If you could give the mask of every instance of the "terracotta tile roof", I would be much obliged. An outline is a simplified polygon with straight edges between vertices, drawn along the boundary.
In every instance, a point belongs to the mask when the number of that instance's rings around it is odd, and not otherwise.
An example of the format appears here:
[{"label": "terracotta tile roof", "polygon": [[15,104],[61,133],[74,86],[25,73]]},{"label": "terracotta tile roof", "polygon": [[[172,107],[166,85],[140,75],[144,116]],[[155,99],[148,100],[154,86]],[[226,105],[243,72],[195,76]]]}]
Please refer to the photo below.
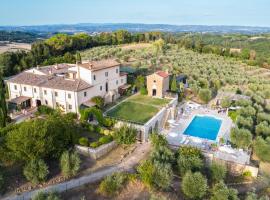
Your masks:
[{"label": "terracotta tile roof", "polygon": [[74,65],[67,64],[63,63],[65,64],[58,64],[49,66],[41,67],[38,69],[37,70],[43,73],[48,75],[51,74],[63,73],[67,73],[69,68],[72,67],[76,66]]},{"label": "terracotta tile roof", "polygon": [[31,85],[40,86],[47,81],[47,76],[43,75],[39,75],[31,73],[25,72],[23,72],[7,80],[8,81],[14,83],[29,85]]},{"label": "terracotta tile roof", "polygon": [[114,67],[120,65],[120,63],[113,59],[108,59],[104,60],[96,61],[92,61],[85,63],[79,64],[79,66],[90,70],[93,71],[97,71],[103,69]]},{"label": "terracotta tile roof", "polygon": [[169,75],[169,74],[163,71],[157,71],[156,74],[164,78],[168,77]]},{"label": "terracotta tile roof", "polygon": [[49,78],[47,82],[41,86],[43,87],[55,89],[65,90],[70,91],[78,91],[86,89],[91,87],[91,85],[82,80],[76,79],[72,80],[66,79],[63,77],[59,77],[56,76]]},{"label": "terracotta tile roof", "polygon": [[51,76],[39,75],[35,74],[26,72],[23,72],[8,80],[9,82],[21,84],[36,86],[54,89],[64,90],[71,91],[78,91],[86,89],[92,87],[91,85],[86,82],[82,80],[77,79],[71,80],[64,78],[66,77],[59,76],[49,75]]}]

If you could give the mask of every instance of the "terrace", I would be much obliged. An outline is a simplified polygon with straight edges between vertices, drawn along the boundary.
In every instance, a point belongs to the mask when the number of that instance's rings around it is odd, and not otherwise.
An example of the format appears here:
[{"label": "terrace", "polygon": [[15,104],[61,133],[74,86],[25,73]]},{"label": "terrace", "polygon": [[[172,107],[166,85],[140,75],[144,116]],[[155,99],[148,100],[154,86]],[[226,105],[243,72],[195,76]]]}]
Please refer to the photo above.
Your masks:
[{"label": "terrace", "polygon": [[163,99],[153,98],[148,96],[142,95],[134,95],[121,102],[107,111],[105,114],[106,115],[112,118],[114,118],[118,120],[125,121],[141,125],[145,124],[148,121],[165,106],[172,100],[168,99]]}]

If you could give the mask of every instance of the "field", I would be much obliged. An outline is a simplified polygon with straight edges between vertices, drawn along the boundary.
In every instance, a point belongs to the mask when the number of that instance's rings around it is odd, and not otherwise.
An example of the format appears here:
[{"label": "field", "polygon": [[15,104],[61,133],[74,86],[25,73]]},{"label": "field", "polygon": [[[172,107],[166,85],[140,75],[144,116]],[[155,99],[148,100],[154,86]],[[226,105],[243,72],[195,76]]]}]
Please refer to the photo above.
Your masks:
[{"label": "field", "polygon": [[149,120],[165,105],[170,101],[166,99],[155,99],[147,96],[137,95],[136,95],[129,98],[125,101],[119,104],[115,107],[108,111],[106,114],[111,117],[122,120],[126,121],[135,122],[133,123],[143,124],[147,122]]},{"label": "field", "polygon": [[13,42],[11,43],[0,43],[0,54],[6,52],[14,52],[20,50],[30,51],[31,49],[31,44],[23,43],[17,43]]}]

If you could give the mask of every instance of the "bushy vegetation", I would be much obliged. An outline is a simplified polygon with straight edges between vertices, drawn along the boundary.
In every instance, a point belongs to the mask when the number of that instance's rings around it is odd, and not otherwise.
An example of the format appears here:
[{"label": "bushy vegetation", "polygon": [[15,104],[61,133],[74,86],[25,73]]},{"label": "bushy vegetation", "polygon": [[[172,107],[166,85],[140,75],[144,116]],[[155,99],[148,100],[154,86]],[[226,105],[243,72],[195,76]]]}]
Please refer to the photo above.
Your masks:
[{"label": "bushy vegetation", "polygon": [[10,159],[26,162],[30,160],[50,158],[59,158],[64,150],[68,148],[73,146],[76,140],[76,127],[74,122],[64,116],[57,114],[53,115],[49,115],[46,119],[35,119],[30,121],[26,121],[22,123],[16,128],[8,132],[6,136],[6,140],[5,147],[3,151],[12,153]]},{"label": "bushy vegetation", "polygon": [[81,160],[80,159],[79,154],[78,156],[77,152],[74,152],[64,151],[60,159],[60,163],[62,174],[63,174],[65,178],[69,178],[76,175],[80,167]]},{"label": "bushy vegetation", "polygon": [[43,192],[40,192],[31,199],[33,200],[60,200],[60,198],[58,194],[54,192],[51,192],[47,194]]},{"label": "bushy vegetation", "polygon": [[207,191],[208,186],[207,185],[207,179],[199,172],[192,173],[190,171],[186,173],[183,178],[181,187],[184,194],[190,199],[202,199],[205,195]]},{"label": "bushy vegetation", "polygon": [[42,105],[38,107],[37,112],[38,113],[34,113],[38,115],[45,114],[45,115],[52,114],[56,112],[54,109],[44,105]]},{"label": "bushy vegetation", "polygon": [[217,183],[224,180],[226,176],[227,170],[226,166],[222,164],[216,163],[218,162],[213,162],[210,167],[210,170],[211,180],[213,183]]},{"label": "bushy vegetation", "polygon": [[126,125],[124,125],[119,128],[115,130],[114,135],[115,141],[119,144],[125,145],[129,145],[135,143],[137,135],[137,131],[134,127]]},{"label": "bushy vegetation", "polygon": [[137,169],[140,177],[143,183],[145,183],[148,187],[153,188],[166,189],[170,186],[172,179],[173,172],[172,171],[170,164],[165,163],[167,164],[157,162],[153,162],[149,160],[147,160],[142,163],[141,163]]},{"label": "bushy vegetation", "polygon": [[36,184],[40,183],[45,181],[47,176],[49,173],[48,167],[44,161],[40,159],[35,159],[37,160],[30,160],[26,165],[23,172],[25,176],[31,183]]},{"label": "bushy vegetation", "polygon": [[111,175],[106,177],[100,184],[99,187],[99,192],[105,196],[110,196],[110,197],[115,195],[123,188],[125,183],[128,179],[128,178],[127,174],[121,173],[115,173]]},{"label": "bushy vegetation", "polygon": [[104,105],[104,98],[103,98],[100,96],[94,96],[96,97],[92,97],[91,99],[92,103],[93,101],[99,109],[102,109]]},{"label": "bushy vegetation", "polygon": [[177,162],[178,169],[181,176],[184,176],[186,172],[191,171],[193,172],[198,171],[202,168],[203,164],[203,158],[202,154],[200,150],[192,147],[180,147],[178,151]]},{"label": "bushy vegetation", "polygon": [[215,184],[211,191],[211,196],[210,200],[239,200],[238,196],[237,195],[238,193],[236,189],[228,188],[222,181],[216,184]]}]

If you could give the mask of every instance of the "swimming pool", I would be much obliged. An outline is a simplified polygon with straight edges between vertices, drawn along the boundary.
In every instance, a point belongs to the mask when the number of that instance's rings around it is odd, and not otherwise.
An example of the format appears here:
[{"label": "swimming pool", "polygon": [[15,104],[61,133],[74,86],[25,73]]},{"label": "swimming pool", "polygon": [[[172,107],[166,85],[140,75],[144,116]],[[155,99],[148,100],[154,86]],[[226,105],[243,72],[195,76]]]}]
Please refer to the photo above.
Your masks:
[{"label": "swimming pool", "polygon": [[212,140],[216,140],[218,133],[222,123],[222,120],[209,116],[197,116],[199,115],[195,116],[187,128],[185,129],[184,134],[205,139]]}]

